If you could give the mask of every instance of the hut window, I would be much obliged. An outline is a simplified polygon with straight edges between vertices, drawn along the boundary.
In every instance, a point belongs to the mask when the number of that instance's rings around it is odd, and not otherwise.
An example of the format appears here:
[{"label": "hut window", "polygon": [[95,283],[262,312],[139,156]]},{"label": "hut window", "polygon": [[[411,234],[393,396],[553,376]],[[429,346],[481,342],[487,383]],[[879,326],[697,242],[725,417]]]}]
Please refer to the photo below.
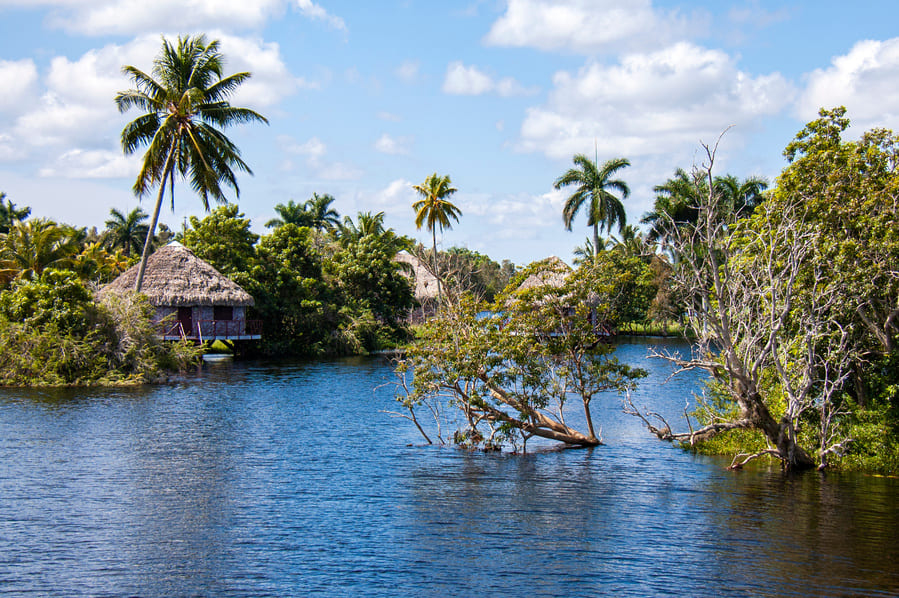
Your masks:
[{"label": "hut window", "polygon": [[233,320],[233,307],[229,306],[213,306],[213,320]]}]

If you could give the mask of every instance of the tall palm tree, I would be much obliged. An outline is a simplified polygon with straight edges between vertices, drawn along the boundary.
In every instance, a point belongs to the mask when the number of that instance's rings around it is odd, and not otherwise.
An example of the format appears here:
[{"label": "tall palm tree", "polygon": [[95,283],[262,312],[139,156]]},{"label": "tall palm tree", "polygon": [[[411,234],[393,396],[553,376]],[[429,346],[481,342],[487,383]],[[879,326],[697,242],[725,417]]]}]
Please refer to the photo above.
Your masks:
[{"label": "tall palm tree", "polygon": [[0,192],[0,233],[8,233],[11,227],[15,222],[24,220],[30,215],[31,211],[30,207],[17,208],[13,202],[7,198],[6,192]]},{"label": "tall palm tree", "polygon": [[138,253],[146,239],[149,226],[145,222],[149,216],[139,207],[135,207],[129,214],[124,214],[113,208],[110,212],[110,219],[105,222],[106,228],[102,236],[103,245],[111,250],[121,249],[126,258],[130,258],[133,252]]},{"label": "tall palm tree", "polygon": [[[578,154],[572,159],[576,167],[568,170],[554,182],[554,189],[560,189],[565,186],[576,185],[576,190],[567,200],[563,208],[563,220],[567,231],[572,231],[572,222],[582,206],[587,206],[588,225],[593,227],[593,247],[599,247],[599,230],[602,225],[610,232],[613,225],[617,223],[620,231],[626,224],[626,213],[621,200],[629,197],[630,189],[624,181],[612,178],[619,170],[631,164],[626,158],[616,158],[606,161],[601,167],[596,163],[591,161],[583,154]],[[613,191],[620,193],[621,199],[616,196]]]},{"label": "tall palm tree", "polygon": [[152,219],[145,242],[135,287],[139,291],[142,285],[143,277],[164,194],[168,185],[174,208],[173,187],[176,173],[189,181],[193,190],[199,194],[205,209],[209,211],[209,198],[223,204],[226,200],[221,184],[231,187],[239,198],[239,190],[234,169],[253,173],[241,157],[239,150],[220,130],[230,125],[257,121],[268,122],[265,118],[253,110],[231,106],[228,99],[251,75],[247,71],[223,77],[224,60],[217,39],[207,43],[205,36],[179,37],[175,45],[164,38],[160,52],[154,60],[152,76],[132,66],[123,66],[123,73],[129,76],[135,88],[117,94],[114,100],[122,113],[133,107],[146,112],[125,126],[121,134],[121,141],[124,153],[130,155],[140,147],[148,146],[133,191],[139,196],[145,196],[153,186],[159,185]]},{"label": "tall palm tree", "polygon": [[462,211],[446,199],[456,192],[456,188],[452,187],[449,175],[438,176],[435,172],[427,177],[421,185],[413,185],[413,189],[423,198],[413,203],[412,207],[416,212],[415,225],[420,230],[423,224],[432,232],[434,276],[437,280],[438,296],[438,303],[442,303],[442,296],[436,245],[436,232],[438,225],[441,230],[451,227],[450,219],[457,222]]}]

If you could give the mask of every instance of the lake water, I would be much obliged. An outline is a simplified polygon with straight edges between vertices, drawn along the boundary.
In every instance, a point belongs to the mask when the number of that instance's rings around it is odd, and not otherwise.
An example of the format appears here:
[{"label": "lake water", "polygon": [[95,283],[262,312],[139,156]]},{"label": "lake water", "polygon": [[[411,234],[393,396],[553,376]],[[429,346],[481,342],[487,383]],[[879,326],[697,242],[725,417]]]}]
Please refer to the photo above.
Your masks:
[{"label": "lake water", "polygon": [[[387,361],[371,358],[308,363],[219,363],[177,384],[133,389],[0,390],[0,594],[16,596],[596,596],[800,596],[899,595],[899,480],[858,475],[783,475],[777,470],[725,471],[728,460],[697,457],[656,440],[633,419],[621,414],[619,398],[605,396],[595,410],[607,445],[590,450],[540,451],[524,455],[474,453],[424,445],[411,424],[383,413],[394,408],[391,369]],[[661,363],[645,361],[646,345],[637,342],[619,347],[622,360],[653,369],[635,400],[677,418],[699,378],[661,384],[668,373]]]}]

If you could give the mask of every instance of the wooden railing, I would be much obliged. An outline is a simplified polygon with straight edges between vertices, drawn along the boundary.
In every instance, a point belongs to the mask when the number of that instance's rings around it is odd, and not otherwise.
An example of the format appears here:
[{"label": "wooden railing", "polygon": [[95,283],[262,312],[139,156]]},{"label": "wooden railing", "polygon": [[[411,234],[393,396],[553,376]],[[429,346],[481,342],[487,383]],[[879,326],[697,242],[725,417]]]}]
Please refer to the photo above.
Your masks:
[{"label": "wooden railing", "polygon": [[191,329],[186,331],[180,321],[164,325],[161,329],[161,335],[167,339],[182,338],[201,341],[214,340],[220,338],[228,339],[257,338],[262,334],[262,320],[198,320],[193,322]]}]

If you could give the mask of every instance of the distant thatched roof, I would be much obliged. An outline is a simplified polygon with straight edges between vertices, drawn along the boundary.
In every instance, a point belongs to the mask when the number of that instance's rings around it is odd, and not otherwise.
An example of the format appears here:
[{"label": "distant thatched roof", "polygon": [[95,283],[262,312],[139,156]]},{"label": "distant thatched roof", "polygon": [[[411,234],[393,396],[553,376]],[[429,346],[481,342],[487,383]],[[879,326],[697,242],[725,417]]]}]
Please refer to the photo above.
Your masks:
[{"label": "distant thatched roof", "polygon": [[[194,255],[192,251],[177,242],[173,242],[159,249],[149,257],[142,286],[142,292],[148,296],[153,306],[254,306],[254,299],[238,285],[220,273],[212,266]],[[109,292],[126,293],[133,290],[139,265],[135,265],[101,290],[101,294]]]},{"label": "distant thatched roof", "polygon": [[570,267],[559,258],[554,255],[534,264],[537,269],[537,271],[526,278],[519,286],[517,290],[521,291],[530,289],[541,286],[548,286],[556,288],[563,286],[568,276],[572,271]]},{"label": "distant thatched roof", "polygon": [[414,284],[414,296],[420,302],[436,299],[438,295],[437,279],[419,258],[404,250],[399,252],[394,259],[399,262],[410,264],[413,272]]}]

